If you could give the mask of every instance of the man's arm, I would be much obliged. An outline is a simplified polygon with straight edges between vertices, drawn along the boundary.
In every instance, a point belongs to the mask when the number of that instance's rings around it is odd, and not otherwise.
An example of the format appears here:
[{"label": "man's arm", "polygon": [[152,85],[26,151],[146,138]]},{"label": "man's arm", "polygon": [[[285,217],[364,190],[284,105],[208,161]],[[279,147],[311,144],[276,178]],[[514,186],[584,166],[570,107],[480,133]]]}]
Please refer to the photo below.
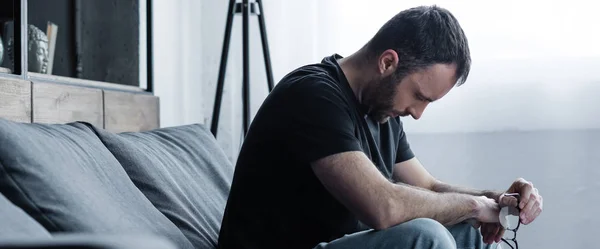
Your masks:
[{"label": "man's arm", "polygon": [[315,174],[329,192],[359,218],[365,224],[375,229],[384,229],[417,218],[431,218],[445,225],[452,225],[468,219],[474,218],[484,222],[497,222],[498,212],[498,206],[495,201],[484,197],[479,197],[455,193],[438,193],[411,187],[401,184],[393,184],[385,178],[362,152],[344,152],[322,158],[311,164]]},{"label": "man's arm", "polygon": [[398,163],[395,165],[393,178],[397,182],[401,182],[423,188],[440,193],[460,193],[475,196],[485,196],[497,201],[503,192],[502,191],[484,190],[478,190],[460,186],[448,184],[436,179],[428,172],[417,158],[413,156],[413,158],[403,162]]},{"label": "man's arm", "polygon": [[494,200],[499,201],[499,197],[502,195],[503,191],[483,190],[478,190],[460,186],[448,184],[437,180],[433,187],[433,191],[440,193],[448,193],[446,192],[460,193],[477,196],[485,196]]}]

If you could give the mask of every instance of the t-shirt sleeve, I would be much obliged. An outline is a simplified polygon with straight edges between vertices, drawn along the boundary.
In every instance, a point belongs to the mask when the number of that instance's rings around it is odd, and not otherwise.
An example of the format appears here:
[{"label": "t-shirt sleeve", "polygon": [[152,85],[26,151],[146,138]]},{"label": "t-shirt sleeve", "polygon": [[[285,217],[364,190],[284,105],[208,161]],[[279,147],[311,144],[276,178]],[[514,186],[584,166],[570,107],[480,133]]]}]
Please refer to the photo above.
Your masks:
[{"label": "t-shirt sleeve", "polygon": [[301,160],[309,163],[321,158],[338,153],[350,151],[361,151],[361,146],[359,141],[355,136],[355,128],[353,116],[353,110],[351,110],[346,99],[340,89],[331,83],[312,82],[306,86],[295,88],[293,96],[289,101],[293,101],[293,106],[288,113],[290,122],[287,143],[291,153],[297,160]]},{"label": "t-shirt sleeve", "polygon": [[400,125],[400,132],[398,142],[396,157],[395,163],[399,163],[411,159],[415,156],[411,148],[407,139],[406,134],[403,129],[401,122]]}]

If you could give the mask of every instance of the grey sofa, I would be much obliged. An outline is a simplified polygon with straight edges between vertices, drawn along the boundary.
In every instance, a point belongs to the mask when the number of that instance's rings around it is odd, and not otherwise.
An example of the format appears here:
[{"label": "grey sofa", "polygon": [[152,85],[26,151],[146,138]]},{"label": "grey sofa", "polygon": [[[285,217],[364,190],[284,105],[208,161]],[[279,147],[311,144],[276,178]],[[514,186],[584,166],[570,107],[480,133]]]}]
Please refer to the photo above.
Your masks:
[{"label": "grey sofa", "polygon": [[61,124],[19,123],[0,118],[0,248],[178,248],[182,249],[203,248],[215,248],[234,168],[218,145],[210,132],[201,124],[164,128],[141,132],[112,133],[84,122]]}]

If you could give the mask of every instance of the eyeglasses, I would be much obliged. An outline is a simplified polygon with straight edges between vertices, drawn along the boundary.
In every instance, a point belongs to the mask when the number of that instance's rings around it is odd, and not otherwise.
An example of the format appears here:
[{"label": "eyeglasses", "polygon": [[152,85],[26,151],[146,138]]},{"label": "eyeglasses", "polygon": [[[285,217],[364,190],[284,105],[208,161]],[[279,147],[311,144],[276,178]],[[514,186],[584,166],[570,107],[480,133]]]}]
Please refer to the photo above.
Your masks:
[{"label": "eyeglasses", "polygon": [[[521,222],[520,215],[520,209],[517,205],[517,207],[502,207],[500,214],[500,222],[505,229],[505,234],[506,238],[503,237],[502,240],[505,243],[512,249],[518,249],[518,243],[516,239],[517,231],[519,227]],[[512,196],[516,197],[518,204],[520,199],[518,194],[509,194]]]}]

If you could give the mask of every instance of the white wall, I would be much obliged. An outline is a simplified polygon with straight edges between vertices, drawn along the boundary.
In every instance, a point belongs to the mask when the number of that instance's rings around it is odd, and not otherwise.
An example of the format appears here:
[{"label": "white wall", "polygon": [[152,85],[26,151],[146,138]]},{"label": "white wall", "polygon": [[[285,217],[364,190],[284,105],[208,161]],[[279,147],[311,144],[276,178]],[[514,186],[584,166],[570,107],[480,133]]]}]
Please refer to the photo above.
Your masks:
[{"label": "white wall", "polygon": [[[161,99],[161,123],[162,127],[194,123],[202,123],[210,127],[212,115],[222,47],[228,1],[156,0],[154,4],[154,16],[155,92]],[[317,50],[318,18],[319,8],[331,4],[315,0],[305,1],[283,1],[272,0],[264,2],[267,31],[275,83],[290,70],[301,65],[311,63],[323,57]],[[233,23],[227,69],[217,140],[233,162],[241,145],[242,130],[242,42],[242,15],[236,15]],[[250,55],[251,115],[255,113],[267,94],[267,84],[258,23],[256,16],[250,16]]]},{"label": "white wall", "polygon": [[[472,132],[477,131],[600,128],[600,75],[594,70],[600,67],[600,35],[595,26],[600,20],[600,16],[594,14],[596,2],[582,0],[562,1],[505,1],[494,3],[475,1],[413,1],[373,0],[368,5],[361,1],[323,0],[296,1],[288,0],[265,0],[264,5],[275,82],[295,67],[315,62],[332,53],[347,55],[359,48],[372,36],[383,23],[400,10],[417,5],[435,3],[452,11],[461,23],[469,39],[473,60],[471,75],[466,84],[454,90],[445,98],[431,105],[418,122],[406,118],[406,127],[409,132]],[[169,126],[196,122],[210,124],[225,25],[225,17],[228,1],[156,0],[154,4],[155,84],[156,94],[161,97],[161,126]],[[242,78],[241,57],[241,16],[237,15],[234,22],[218,139],[233,161],[241,140],[241,82]],[[252,115],[256,112],[268,92],[256,17],[252,16],[250,26]]]},{"label": "white wall", "polygon": [[600,33],[596,26],[600,21],[600,17],[594,13],[600,4],[590,1],[583,0],[565,1],[502,1],[498,2],[441,0],[435,1],[414,0],[410,1],[372,0],[368,5],[357,1],[329,0],[338,8],[328,11],[337,15],[328,21],[339,24],[327,40],[327,44],[335,44],[334,48],[329,47],[324,51],[328,53],[336,51],[344,55],[353,52],[365,43],[383,23],[400,10],[423,4],[437,4],[450,10],[459,20],[469,39],[473,60],[472,72],[466,85],[454,90],[444,99],[430,106],[418,122],[406,118],[406,129],[412,132],[464,132],[504,130],[569,129],[600,128],[600,86],[600,74],[595,71],[600,65]]}]

